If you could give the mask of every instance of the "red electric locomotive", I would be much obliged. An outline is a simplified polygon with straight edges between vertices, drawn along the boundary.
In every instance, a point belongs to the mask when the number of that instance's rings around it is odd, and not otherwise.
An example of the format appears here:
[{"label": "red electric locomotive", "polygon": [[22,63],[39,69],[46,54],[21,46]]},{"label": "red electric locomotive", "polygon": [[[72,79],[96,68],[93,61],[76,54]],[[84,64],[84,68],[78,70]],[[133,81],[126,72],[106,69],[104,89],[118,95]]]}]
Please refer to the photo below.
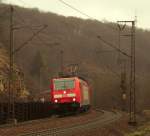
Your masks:
[{"label": "red electric locomotive", "polygon": [[72,110],[75,111],[87,111],[90,107],[90,103],[91,98],[90,89],[88,84],[87,81],[78,77],[68,77],[66,78],[55,78],[51,80],[51,82],[50,89],[51,89],[50,93],[51,97],[51,101],[54,105],[55,109],[61,110],[65,110],[64,109],[68,111]]}]

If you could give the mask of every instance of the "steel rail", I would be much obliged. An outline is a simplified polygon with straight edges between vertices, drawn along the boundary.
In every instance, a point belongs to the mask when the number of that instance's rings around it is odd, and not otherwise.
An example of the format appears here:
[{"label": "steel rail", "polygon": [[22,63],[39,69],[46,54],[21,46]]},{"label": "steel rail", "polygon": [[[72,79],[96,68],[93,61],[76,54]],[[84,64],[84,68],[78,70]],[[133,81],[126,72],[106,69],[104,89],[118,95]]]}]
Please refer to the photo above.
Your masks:
[{"label": "steel rail", "polygon": [[85,123],[72,125],[68,127],[62,127],[50,129],[45,130],[37,132],[28,133],[20,135],[17,136],[68,136],[76,133],[77,132],[85,132],[87,130],[92,129],[103,126],[107,124],[111,123],[121,118],[121,114],[118,112],[114,112],[102,111],[104,113],[103,115],[92,120]]}]

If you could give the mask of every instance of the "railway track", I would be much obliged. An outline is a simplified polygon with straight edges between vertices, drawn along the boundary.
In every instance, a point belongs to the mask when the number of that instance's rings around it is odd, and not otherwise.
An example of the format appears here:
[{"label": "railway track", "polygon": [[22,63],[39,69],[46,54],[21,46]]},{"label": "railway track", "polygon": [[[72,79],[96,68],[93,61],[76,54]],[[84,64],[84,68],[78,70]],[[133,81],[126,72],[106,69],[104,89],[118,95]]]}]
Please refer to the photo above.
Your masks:
[{"label": "railway track", "polygon": [[121,114],[118,112],[110,111],[112,112],[108,111],[100,111],[99,109],[99,112],[103,112],[103,115],[100,116],[96,118],[85,123],[80,124],[72,125],[68,127],[61,127],[50,129],[45,130],[36,132],[28,133],[20,135],[17,136],[69,136],[76,133],[77,132],[85,132],[87,130],[92,129],[103,126],[107,124],[111,123],[119,119],[120,117],[121,119]]}]

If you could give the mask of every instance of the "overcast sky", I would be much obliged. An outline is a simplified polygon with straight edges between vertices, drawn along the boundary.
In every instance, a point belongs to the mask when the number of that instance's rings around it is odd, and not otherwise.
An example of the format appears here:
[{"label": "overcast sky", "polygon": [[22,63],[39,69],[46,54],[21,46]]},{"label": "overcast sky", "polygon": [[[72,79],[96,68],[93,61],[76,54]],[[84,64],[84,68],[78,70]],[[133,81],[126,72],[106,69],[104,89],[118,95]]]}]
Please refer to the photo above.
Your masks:
[{"label": "overcast sky", "polygon": [[[146,29],[150,29],[150,14],[149,16],[150,10],[150,0],[63,0],[67,3],[71,5],[85,13],[94,18],[101,21],[106,20],[113,22],[115,22],[118,20],[133,20],[136,14],[137,18],[137,26]],[[59,14],[67,16],[75,16],[83,18],[87,18],[87,17],[79,13],[68,7],[62,3],[58,0],[2,0],[5,1],[8,3],[11,2],[11,3],[26,7],[35,7],[40,9],[40,10],[53,12]]]}]

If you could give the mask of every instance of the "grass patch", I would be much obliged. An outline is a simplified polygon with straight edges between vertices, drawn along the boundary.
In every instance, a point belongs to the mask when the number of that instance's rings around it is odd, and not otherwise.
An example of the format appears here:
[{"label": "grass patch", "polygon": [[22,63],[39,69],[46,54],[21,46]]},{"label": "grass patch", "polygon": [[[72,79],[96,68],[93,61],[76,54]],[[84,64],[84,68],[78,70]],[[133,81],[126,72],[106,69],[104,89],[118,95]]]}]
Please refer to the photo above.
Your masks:
[{"label": "grass patch", "polygon": [[150,134],[150,123],[148,123],[140,127],[135,131],[131,133],[126,134],[125,136],[147,136],[145,135]]}]

